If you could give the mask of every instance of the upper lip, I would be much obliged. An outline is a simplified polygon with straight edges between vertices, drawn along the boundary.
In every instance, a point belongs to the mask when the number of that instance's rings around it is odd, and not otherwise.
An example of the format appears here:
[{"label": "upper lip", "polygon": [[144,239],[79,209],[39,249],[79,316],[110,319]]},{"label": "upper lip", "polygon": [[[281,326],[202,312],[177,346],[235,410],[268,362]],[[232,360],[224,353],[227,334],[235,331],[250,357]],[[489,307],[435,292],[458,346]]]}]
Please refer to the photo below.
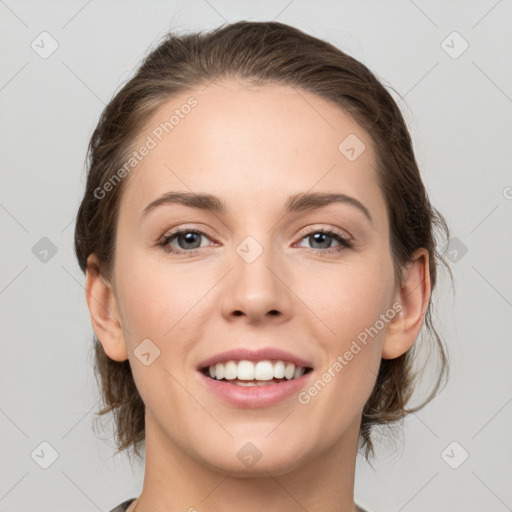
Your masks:
[{"label": "upper lip", "polygon": [[256,350],[242,347],[222,352],[206,359],[199,363],[198,368],[200,370],[216,364],[226,362],[230,360],[247,360],[251,361],[274,360],[280,360],[293,363],[297,367],[312,368],[312,363],[293,354],[284,350],[272,347],[267,347]]}]

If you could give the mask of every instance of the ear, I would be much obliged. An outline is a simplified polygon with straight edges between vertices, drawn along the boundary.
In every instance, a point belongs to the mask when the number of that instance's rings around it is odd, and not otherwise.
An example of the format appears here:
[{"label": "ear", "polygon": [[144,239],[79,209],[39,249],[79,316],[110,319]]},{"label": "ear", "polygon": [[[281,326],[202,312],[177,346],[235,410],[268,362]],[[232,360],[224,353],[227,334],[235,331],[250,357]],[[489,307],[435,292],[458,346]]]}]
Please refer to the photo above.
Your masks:
[{"label": "ear", "polygon": [[86,272],[86,298],[91,318],[93,328],[107,355],[112,359],[116,361],[123,361],[128,359],[128,354],[126,348],[120,316],[115,295],[110,284],[105,281],[99,270],[99,263],[96,254],[91,254],[88,258]]},{"label": "ear", "polygon": [[430,297],[431,291],[431,285],[429,269],[429,254],[426,248],[420,248],[414,254],[412,260],[406,267],[402,275],[402,282],[398,287],[394,301],[401,305],[401,311],[388,323],[382,349],[382,359],[394,359],[405,353],[416,341],[424,322],[424,318]]}]

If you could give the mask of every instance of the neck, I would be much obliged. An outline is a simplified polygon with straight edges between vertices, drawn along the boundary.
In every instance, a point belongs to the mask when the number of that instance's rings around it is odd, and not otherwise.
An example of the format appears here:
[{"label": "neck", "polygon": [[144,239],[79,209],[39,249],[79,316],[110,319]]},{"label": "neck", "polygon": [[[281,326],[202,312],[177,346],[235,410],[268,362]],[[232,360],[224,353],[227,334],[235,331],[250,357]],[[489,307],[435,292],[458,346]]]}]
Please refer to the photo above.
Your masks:
[{"label": "neck", "polygon": [[355,419],[336,444],[303,460],[289,471],[281,471],[270,466],[262,466],[256,471],[257,464],[249,474],[211,467],[204,461],[193,457],[162,432],[146,411],[146,463],[143,490],[138,500],[129,510],[139,512],[176,512],[181,511],[198,512],[203,510],[229,512],[259,512],[298,511],[319,512],[356,512],[353,495],[355,467],[359,434],[360,416]]}]

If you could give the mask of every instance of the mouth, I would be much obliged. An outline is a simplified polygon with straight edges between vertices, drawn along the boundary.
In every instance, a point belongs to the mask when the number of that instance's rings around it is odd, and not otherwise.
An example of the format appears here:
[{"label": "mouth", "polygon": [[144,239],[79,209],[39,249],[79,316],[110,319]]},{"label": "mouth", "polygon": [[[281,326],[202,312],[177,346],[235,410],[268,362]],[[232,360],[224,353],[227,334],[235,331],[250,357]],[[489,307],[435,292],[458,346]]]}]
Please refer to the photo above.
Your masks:
[{"label": "mouth", "polygon": [[270,386],[298,379],[304,375],[313,371],[313,368],[306,366],[299,366],[290,361],[282,360],[271,360],[269,359],[257,361],[243,360],[235,360],[230,360],[206,366],[200,369],[201,373],[209,379],[243,387],[260,386]]},{"label": "mouth", "polygon": [[311,361],[291,352],[268,346],[257,350],[247,347],[238,347],[212,356],[202,361],[196,368],[200,384],[209,393],[229,406],[239,409],[272,407],[290,400],[305,387],[309,384],[314,376],[314,368]]}]

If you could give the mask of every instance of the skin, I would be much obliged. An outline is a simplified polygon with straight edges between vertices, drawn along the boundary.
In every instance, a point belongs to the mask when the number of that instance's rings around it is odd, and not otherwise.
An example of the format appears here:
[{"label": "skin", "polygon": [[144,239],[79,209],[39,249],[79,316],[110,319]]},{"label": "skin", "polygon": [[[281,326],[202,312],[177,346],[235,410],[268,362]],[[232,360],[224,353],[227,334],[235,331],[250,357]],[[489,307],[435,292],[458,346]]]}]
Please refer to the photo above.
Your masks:
[{"label": "skin", "polygon": [[[361,412],[374,387],[381,359],[398,357],[412,346],[422,327],[430,293],[427,250],[419,249],[403,272],[403,283],[395,283],[389,243],[389,224],[384,197],[376,181],[374,146],[368,134],[346,113],[313,94],[280,85],[250,86],[229,80],[176,96],[154,114],[140,134],[139,142],[193,95],[199,103],[131,172],[120,205],[115,265],[111,283],[98,276],[95,254],[90,256],[86,279],[87,299],[93,327],[107,354],[117,362],[129,359],[137,387],[146,406],[146,470],[142,494],[128,511],[147,512],[201,510],[216,512],[332,511],[355,512],[353,488]],[[307,405],[299,403],[296,396],[268,408],[242,409],[225,404],[205,389],[195,369],[203,359],[236,346],[283,348],[314,363],[313,383],[350,347],[353,340],[397,302],[402,308]],[[334,204],[311,211],[282,215],[287,197],[300,192],[336,192],[355,197],[368,208],[373,220],[371,224],[360,210],[348,204]],[[152,201],[167,191],[212,193],[229,205],[225,215],[173,204],[158,207],[141,221],[142,210]],[[157,242],[172,229],[185,226],[205,232],[195,245],[174,239],[171,247],[185,251],[202,244],[195,256],[167,253]],[[316,243],[308,234],[308,228],[335,229],[354,240],[354,248],[344,248],[332,237]],[[350,133],[365,143],[367,149],[352,163],[337,148]],[[133,351],[147,337],[160,349],[160,356],[149,366],[142,365]],[[262,254],[250,265],[235,250],[250,235],[264,248]],[[248,469],[236,454],[249,441],[261,451],[261,460]]]}]

